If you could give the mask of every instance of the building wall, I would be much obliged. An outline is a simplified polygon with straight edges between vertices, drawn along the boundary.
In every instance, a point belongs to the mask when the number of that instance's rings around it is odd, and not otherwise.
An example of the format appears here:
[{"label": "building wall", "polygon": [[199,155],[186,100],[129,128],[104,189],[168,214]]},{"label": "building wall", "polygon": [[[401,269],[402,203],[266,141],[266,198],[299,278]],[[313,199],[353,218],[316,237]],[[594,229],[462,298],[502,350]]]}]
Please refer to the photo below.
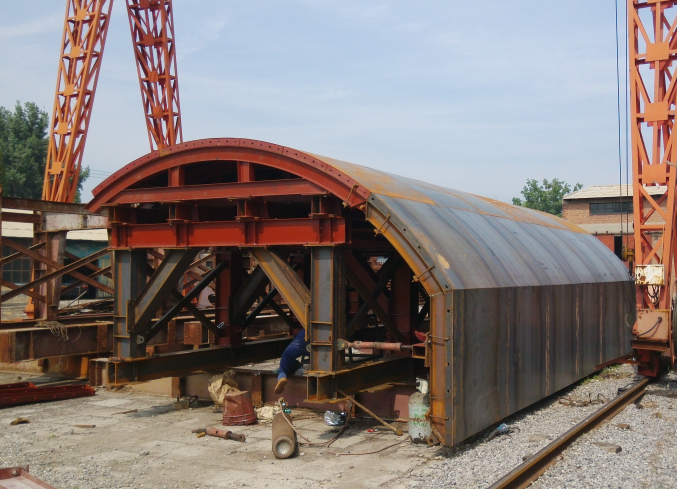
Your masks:
[{"label": "building wall", "polygon": [[[620,223],[622,215],[624,224],[627,217],[632,230],[633,214],[598,214],[594,215],[590,214],[590,203],[600,203],[618,201],[618,198],[610,198],[608,199],[601,199],[579,200],[563,201],[562,214],[563,218],[568,220],[576,224],[611,224]],[[653,223],[662,223],[664,219],[656,212],[649,218],[648,222]],[[667,198],[661,205],[661,209],[667,212]],[[645,214],[652,207],[648,204],[645,204]]]},{"label": "building wall", "polygon": [[[622,235],[622,245],[633,250],[635,246],[633,220],[633,214],[590,214],[590,203],[618,202],[618,198],[600,198],[598,199],[578,199],[569,201],[563,200],[562,214],[563,218],[579,225],[611,225],[620,224],[622,217],[623,227],[624,230],[627,222],[629,233]],[[594,233],[594,235],[611,250],[615,252],[615,239],[621,235],[619,232],[609,233],[601,233]],[[656,212],[650,217],[649,222],[655,223],[659,223],[663,222],[662,217]],[[661,209],[666,210],[666,202],[662,202]],[[645,212],[647,212],[650,206],[646,205]]]},{"label": "building wall", "polygon": [[[610,250],[614,251],[615,247],[614,238],[618,235],[608,234],[597,234],[594,236],[607,246]],[[635,241],[633,233],[628,235],[623,235],[622,240],[623,245],[633,250]]]}]

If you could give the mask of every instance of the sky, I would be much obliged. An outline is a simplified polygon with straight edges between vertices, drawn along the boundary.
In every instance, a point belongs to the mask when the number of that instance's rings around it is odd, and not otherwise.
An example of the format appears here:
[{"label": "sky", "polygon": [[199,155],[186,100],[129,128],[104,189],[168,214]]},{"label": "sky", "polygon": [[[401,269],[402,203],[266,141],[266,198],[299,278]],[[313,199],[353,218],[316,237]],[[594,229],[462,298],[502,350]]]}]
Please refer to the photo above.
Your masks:
[{"label": "sky", "polygon": [[[175,32],[184,141],[213,137],[240,137],[262,140],[509,202],[519,194],[527,179],[557,178],[586,186],[619,182],[615,6],[614,0],[550,2],[521,0],[447,1],[359,0],[321,1],[304,0],[235,2],[226,0],[174,0]],[[83,163],[91,167],[94,175],[85,183],[83,202],[91,199],[91,190],[107,176],[150,150],[145,125],[124,0],[115,0]],[[17,101],[32,101],[51,114],[66,1],[49,0],[0,1],[0,105],[11,109]],[[620,1],[621,108],[625,122],[625,3]]]}]

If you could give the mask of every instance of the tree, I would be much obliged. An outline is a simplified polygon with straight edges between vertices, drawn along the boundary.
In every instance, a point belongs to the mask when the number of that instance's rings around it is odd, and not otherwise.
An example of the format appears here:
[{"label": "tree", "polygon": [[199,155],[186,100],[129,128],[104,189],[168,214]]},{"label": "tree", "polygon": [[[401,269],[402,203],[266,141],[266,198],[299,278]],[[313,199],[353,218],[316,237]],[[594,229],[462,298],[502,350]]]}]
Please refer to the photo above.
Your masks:
[{"label": "tree", "polygon": [[[3,194],[8,197],[41,199],[48,145],[48,134],[49,116],[34,103],[28,102],[23,105],[18,101],[13,112],[0,106],[0,182],[2,182]],[[75,201],[79,202],[82,185],[89,175],[89,167],[82,169]]]},{"label": "tree", "polygon": [[[511,199],[513,204],[549,213],[561,217],[562,215],[562,198],[572,191],[569,184],[556,178],[551,181],[544,179],[541,185],[536,179],[529,179],[521,192],[524,199],[516,198]],[[573,188],[573,192],[583,188],[583,184],[576,183]]]}]

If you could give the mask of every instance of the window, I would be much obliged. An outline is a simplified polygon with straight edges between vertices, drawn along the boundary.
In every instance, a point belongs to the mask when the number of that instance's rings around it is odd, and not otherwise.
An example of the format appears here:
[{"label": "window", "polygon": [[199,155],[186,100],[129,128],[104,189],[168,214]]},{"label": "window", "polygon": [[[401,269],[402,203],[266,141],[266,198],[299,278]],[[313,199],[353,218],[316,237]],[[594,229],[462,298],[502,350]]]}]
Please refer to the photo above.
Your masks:
[{"label": "window", "polygon": [[[2,279],[15,284],[25,284],[31,281],[31,259],[26,257],[21,257],[10,262],[2,266]],[[3,257],[14,254],[13,250],[7,247],[3,247]]]},{"label": "window", "polygon": [[618,200],[617,202],[590,203],[590,214],[593,215],[616,214],[633,214],[633,208],[632,201],[624,201],[621,209],[621,204]]}]

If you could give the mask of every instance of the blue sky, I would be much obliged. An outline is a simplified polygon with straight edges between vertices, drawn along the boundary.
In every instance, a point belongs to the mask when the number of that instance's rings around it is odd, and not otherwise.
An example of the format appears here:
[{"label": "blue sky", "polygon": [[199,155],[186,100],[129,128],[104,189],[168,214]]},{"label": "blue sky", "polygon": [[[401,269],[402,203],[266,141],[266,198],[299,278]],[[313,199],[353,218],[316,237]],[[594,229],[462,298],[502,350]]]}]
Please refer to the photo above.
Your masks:
[{"label": "blue sky", "polygon": [[[455,1],[318,1],[302,0],[237,2],[218,0],[174,0],[179,77],[184,140],[212,137],[243,137],[265,140],[506,201],[518,195],[527,178],[558,178],[587,185],[618,183],[618,128],[616,109],[616,59],[614,2],[566,1],[562,2],[486,0],[482,2]],[[84,201],[103,177],[149,151],[124,1],[115,2],[83,163],[98,171],[85,185]],[[0,106],[13,107],[16,101],[33,101],[51,113],[65,2],[53,0],[9,1],[0,1]],[[624,14],[621,10],[621,78],[624,70]],[[620,86],[624,111],[625,85]]]}]

